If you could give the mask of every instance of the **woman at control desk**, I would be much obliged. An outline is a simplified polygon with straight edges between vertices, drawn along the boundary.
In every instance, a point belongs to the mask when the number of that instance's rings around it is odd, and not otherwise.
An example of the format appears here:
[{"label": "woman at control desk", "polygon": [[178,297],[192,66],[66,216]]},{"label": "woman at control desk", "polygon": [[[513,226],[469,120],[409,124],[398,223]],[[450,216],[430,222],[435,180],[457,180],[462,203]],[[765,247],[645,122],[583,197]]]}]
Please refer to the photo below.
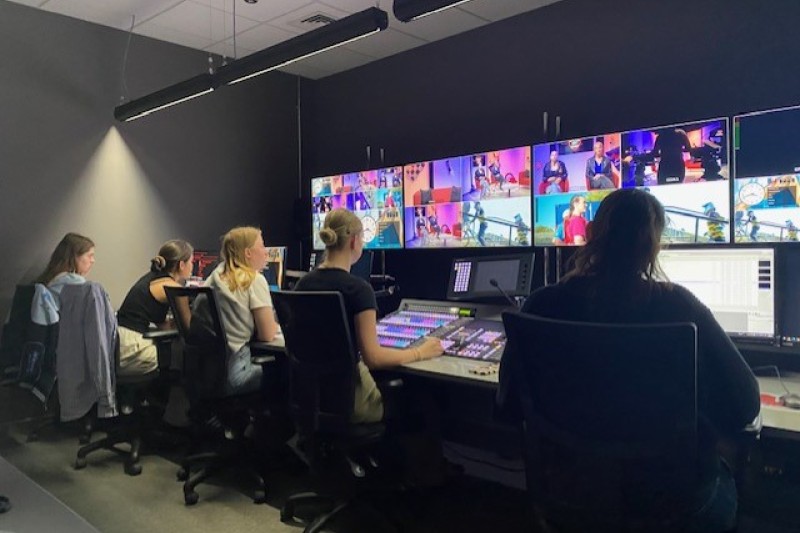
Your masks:
[{"label": "woman at control desk", "polygon": [[[759,388],[754,375],[735,346],[707,307],[685,288],[665,281],[658,262],[661,235],[665,225],[665,210],[655,197],[639,189],[622,189],[612,193],[601,203],[592,227],[592,238],[575,253],[572,270],[557,284],[541,288],[532,293],[522,308],[522,312],[563,320],[625,324],[691,322],[696,325],[698,337],[697,376],[698,443],[696,457],[690,460],[696,473],[695,498],[697,512],[693,516],[690,532],[718,532],[731,530],[735,524],[737,497],[733,476],[718,452],[718,445],[727,437],[734,437],[758,415],[760,407]],[[500,389],[507,391],[515,369],[500,367]],[[656,471],[650,475],[669,477],[668,473]]]},{"label": "woman at control desk", "polygon": [[218,306],[228,343],[227,368],[228,369],[228,393],[243,393],[258,390],[262,376],[262,367],[252,363],[249,342],[254,338],[260,341],[271,342],[278,333],[278,325],[274,317],[272,302],[267,282],[261,271],[267,266],[268,256],[261,231],[254,227],[238,227],[230,230],[223,238],[221,253],[222,262],[206,280],[205,285],[215,289]]},{"label": "woman at control desk", "polygon": [[372,287],[365,281],[350,274],[351,265],[359,260],[364,246],[361,221],[356,215],[345,209],[340,208],[330,211],[319,234],[326,247],[325,260],[319,267],[299,280],[294,290],[301,291],[338,291],[343,295],[348,321],[360,355],[358,366],[360,381],[356,388],[353,422],[375,422],[383,419],[384,411],[382,397],[369,370],[390,367],[439,356],[444,352],[440,340],[433,338],[426,339],[419,347],[396,349],[379,346],[377,332],[377,304]]},{"label": "woman at control desk", "polygon": [[142,337],[153,324],[159,327],[166,327],[169,307],[164,287],[178,287],[183,286],[192,273],[193,248],[188,242],[181,240],[171,240],[164,243],[151,261],[150,271],[140,278],[128,292],[117,314],[120,349],[120,373],[124,375],[146,374],[154,371],[158,368],[157,348],[153,340]]}]

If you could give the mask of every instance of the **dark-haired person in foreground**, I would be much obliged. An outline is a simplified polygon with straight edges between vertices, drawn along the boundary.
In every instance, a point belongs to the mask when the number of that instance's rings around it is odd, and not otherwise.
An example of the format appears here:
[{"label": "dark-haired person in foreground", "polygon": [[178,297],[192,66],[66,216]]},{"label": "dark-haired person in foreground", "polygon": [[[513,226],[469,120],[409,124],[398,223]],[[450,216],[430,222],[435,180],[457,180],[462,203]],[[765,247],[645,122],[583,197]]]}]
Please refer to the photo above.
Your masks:
[{"label": "dark-haired person in foreground", "polygon": [[[523,305],[522,312],[563,320],[612,323],[643,323],[694,322],[698,332],[698,456],[699,472],[697,493],[699,511],[695,516],[692,531],[711,533],[728,530],[734,526],[737,507],[736,487],[730,471],[718,453],[717,446],[724,437],[733,436],[754,420],[760,409],[759,389],[756,379],[737,349],[710,312],[693,294],[681,286],[657,280],[663,278],[657,261],[665,219],[664,208],[651,194],[637,189],[623,189],[614,192],[604,199],[592,224],[592,234],[586,245],[575,253],[573,269],[559,283],[536,290]],[[500,368],[500,399],[510,387],[513,370]]]}]

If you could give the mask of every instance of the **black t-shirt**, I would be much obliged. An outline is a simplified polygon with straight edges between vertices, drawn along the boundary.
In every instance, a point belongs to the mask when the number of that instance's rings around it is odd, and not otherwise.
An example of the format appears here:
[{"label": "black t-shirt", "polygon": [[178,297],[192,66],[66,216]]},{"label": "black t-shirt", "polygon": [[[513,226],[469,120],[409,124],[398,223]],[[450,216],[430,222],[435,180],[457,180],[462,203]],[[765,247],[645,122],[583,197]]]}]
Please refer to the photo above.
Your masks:
[{"label": "black t-shirt", "polygon": [[159,272],[148,272],[137,281],[127,294],[117,314],[118,324],[128,329],[142,333],[147,332],[150,323],[160,324],[166,321],[166,316],[169,309],[168,303],[162,303],[156,300],[150,292],[150,284],[156,280],[169,277],[169,273]]},{"label": "black t-shirt", "polygon": [[355,316],[363,311],[377,308],[375,293],[370,284],[344,270],[337,268],[319,268],[302,277],[295,286],[295,291],[337,291],[343,295],[345,310],[353,342],[357,344],[355,324]]}]

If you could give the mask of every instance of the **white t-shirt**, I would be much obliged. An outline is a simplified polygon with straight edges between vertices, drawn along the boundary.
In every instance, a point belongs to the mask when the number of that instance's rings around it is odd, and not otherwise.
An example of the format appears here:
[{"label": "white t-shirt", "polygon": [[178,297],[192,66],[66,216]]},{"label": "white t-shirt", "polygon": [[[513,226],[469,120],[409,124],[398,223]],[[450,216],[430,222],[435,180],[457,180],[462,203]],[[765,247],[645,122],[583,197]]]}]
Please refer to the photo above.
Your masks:
[{"label": "white t-shirt", "polygon": [[216,291],[219,310],[231,353],[236,353],[247,343],[251,340],[255,332],[255,324],[252,310],[260,308],[273,306],[266,278],[259,272],[250,287],[246,290],[239,289],[234,292],[230,290],[226,281],[221,276],[225,265],[220,264],[212,273],[205,282],[205,286],[214,287]]}]

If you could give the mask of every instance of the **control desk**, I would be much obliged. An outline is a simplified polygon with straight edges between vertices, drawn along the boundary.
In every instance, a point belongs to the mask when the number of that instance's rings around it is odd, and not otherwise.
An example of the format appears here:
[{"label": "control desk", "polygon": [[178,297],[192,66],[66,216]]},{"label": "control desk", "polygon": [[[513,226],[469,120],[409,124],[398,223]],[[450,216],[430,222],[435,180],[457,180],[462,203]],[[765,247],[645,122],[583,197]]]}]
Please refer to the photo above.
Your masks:
[{"label": "control desk", "polygon": [[404,299],[397,310],[380,320],[377,325],[379,343],[383,346],[397,348],[413,347],[423,342],[425,337],[429,336],[441,339],[445,352],[443,357],[404,365],[408,368],[454,377],[497,384],[497,366],[505,349],[506,339],[501,317],[502,310],[510,309],[503,306],[456,302]]}]

